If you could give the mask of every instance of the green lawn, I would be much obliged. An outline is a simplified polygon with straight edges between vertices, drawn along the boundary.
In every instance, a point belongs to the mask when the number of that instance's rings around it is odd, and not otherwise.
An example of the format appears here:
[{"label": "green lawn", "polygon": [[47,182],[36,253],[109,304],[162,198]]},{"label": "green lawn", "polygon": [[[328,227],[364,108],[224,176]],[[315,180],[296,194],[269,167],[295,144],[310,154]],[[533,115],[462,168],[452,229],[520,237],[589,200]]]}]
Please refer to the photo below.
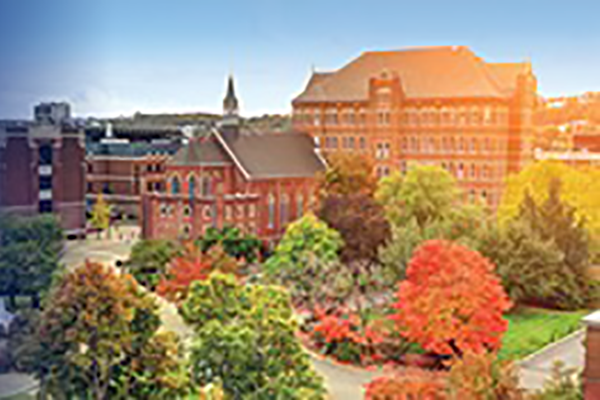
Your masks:
[{"label": "green lawn", "polygon": [[547,345],[577,330],[581,327],[580,322],[581,318],[588,314],[588,311],[582,311],[568,312],[531,308],[521,308],[505,317],[509,320],[509,327],[503,338],[503,345],[499,355],[499,359],[521,359],[528,355],[533,353]]}]

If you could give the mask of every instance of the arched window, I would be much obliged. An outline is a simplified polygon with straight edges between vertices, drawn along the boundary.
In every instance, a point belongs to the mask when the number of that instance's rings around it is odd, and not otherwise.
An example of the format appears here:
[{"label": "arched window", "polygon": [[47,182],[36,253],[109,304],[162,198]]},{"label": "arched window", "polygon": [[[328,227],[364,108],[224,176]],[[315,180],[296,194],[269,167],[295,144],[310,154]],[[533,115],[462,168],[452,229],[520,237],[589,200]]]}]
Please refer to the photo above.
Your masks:
[{"label": "arched window", "polygon": [[296,199],[296,216],[297,218],[301,218],[303,216],[304,212],[304,197],[302,193],[298,193]]},{"label": "arched window", "polygon": [[287,194],[283,194],[280,198],[280,213],[279,217],[280,221],[280,226],[282,227],[287,223],[289,215],[288,211],[289,209],[289,197]]},{"label": "arched window", "polygon": [[191,207],[189,205],[185,205],[183,209],[183,212],[184,216],[189,217],[191,215],[192,211]]},{"label": "arched window", "polygon": [[188,182],[188,189],[189,197],[192,198],[196,195],[195,194],[196,188],[195,190],[196,184],[196,180],[194,176],[193,175],[189,177]]},{"label": "arched window", "polygon": [[174,176],[171,181],[171,190],[172,194],[179,194],[181,190],[179,177],[175,176]]},{"label": "arched window", "polygon": [[268,205],[268,227],[273,230],[275,223],[275,199],[273,195],[274,194],[269,194],[267,199]]},{"label": "arched window", "polygon": [[211,178],[208,176],[202,176],[201,181],[201,192],[202,196],[206,197],[212,195],[212,185]]}]

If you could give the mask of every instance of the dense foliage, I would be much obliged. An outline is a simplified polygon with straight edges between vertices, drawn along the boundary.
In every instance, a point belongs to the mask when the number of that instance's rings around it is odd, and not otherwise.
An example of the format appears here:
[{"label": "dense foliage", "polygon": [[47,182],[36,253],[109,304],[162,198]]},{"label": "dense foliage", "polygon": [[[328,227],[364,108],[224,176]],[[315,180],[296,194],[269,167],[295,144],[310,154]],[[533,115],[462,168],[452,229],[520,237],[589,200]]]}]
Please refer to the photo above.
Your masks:
[{"label": "dense foliage", "polygon": [[277,246],[273,255],[264,263],[264,269],[267,279],[272,282],[288,287],[294,300],[311,305],[321,300],[323,296],[327,296],[328,285],[339,264],[339,252],[343,243],[338,232],[328,227],[326,223],[316,218],[311,212],[288,226],[283,237]]},{"label": "dense foliage", "polygon": [[190,286],[194,281],[207,279],[210,273],[216,269],[224,273],[236,273],[238,270],[238,262],[226,254],[220,246],[211,247],[206,254],[192,244],[187,244],[181,254],[173,259],[161,279],[157,287],[157,293],[171,301],[176,302],[183,301],[186,297]]},{"label": "dense foliage", "polygon": [[155,290],[161,278],[166,272],[167,265],[176,255],[180,254],[183,249],[179,245],[174,242],[165,240],[141,240],[134,245],[131,251],[129,258],[125,263],[126,271],[132,274],[139,283],[150,290]]},{"label": "dense foliage", "polygon": [[91,223],[94,228],[98,229],[98,237],[101,231],[108,229],[110,225],[111,211],[111,207],[107,204],[105,200],[102,192],[99,192],[96,201],[93,206],[91,213]]},{"label": "dense foliage", "polygon": [[328,167],[324,173],[318,177],[318,184],[320,196],[324,197],[332,195],[339,196],[343,196],[355,194],[363,194],[369,196],[373,195],[377,185],[377,181],[373,173],[373,165],[367,158],[357,154],[345,153],[336,153],[328,157]]},{"label": "dense foliage", "polygon": [[243,259],[250,263],[256,261],[262,249],[262,243],[258,238],[252,235],[243,234],[238,228],[230,226],[226,226],[221,229],[212,227],[208,228],[203,236],[198,239],[198,246],[203,252],[207,252],[214,246],[220,246],[228,255],[237,259]]},{"label": "dense foliage", "polygon": [[35,306],[41,297],[49,288],[55,275],[62,270],[60,261],[64,244],[62,231],[56,219],[48,214],[34,217],[26,217],[6,216],[0,217],[0,295],[8,296],[12,307],[15,303],[15,296],[20,295],[32,296]]},{"label": "dense foliage", "polygon": [[278,398],[305,400],[325,398],[325,391],[322,380],[313,369],[309,358],[295,336],[296,325],[288,294],[282,287],[242,284],[230,275],[214,273],[206,280],[193,283],[187,298],[180,308],[180,312],[186,322],[196,330],[191,357],[194,381],[202,386],[220,381],[226,394],[235,398],[269,399]]},{"label": "dense foliage", "polygon": [[41,383],[41,391],[46,392],[57,398],[93,398],[98,400],[118,398],[165,399],[177,398],[186,394],[188,387],[187,378],[182,368],[183,364],[178,355],[178,342],[172,334],[158,331],[160,324],[155,301],[139,288],[133,277],[118,274],[112,268],[89,262],[64,276],[52,292],[46,308],[42,314],[37,336],[40,346],[34,371]]},{"label": "dense foliage", "polygon": [[531,302],[559,308],[575,309],[584,307],[590,298],[591,293],[587,271],[590,257],[588,235],[582,222],[577,220],[575,210],[561,200],[561,183],[557,180],[552,180],[548,183],[546,200],[538,204],[526,193],[517,216],[509,222],[501,232],[487,235],[480,248],[482,252],[496,263],[504,285],[513,299],[518,302]]},{"label": "dense foliage", "polygon": [[455,243],[441,240],[432,240],[424,243],[416,250],[408,268],[406,280],[400,283],[397,295],[398,300],[395,306],[397,313],[394,317],[402,334],[410,340],[417,342],[425,349],[439,354],[460,356],[466,351],[482,352],[499,348],[503,332],[507,330],[507,323],[502,314],[509,309],[511,305],[498,279],[494,274],[494,265],[478,253]]}]

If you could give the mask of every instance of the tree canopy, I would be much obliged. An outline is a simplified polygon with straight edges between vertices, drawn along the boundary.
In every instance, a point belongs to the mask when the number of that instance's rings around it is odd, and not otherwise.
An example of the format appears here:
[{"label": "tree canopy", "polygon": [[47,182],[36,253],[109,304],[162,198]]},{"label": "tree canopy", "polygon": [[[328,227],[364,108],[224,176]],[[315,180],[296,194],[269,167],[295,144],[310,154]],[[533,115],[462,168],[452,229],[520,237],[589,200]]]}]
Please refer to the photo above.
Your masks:
[{"label": "tree canopy", "polygon": [[8,295],[13,303],[15,295],[26,295],[33,296],[36,301],[49,289],[54,276],[62,270],[60,262],[64,244],[63,233],[55,217],[51,215],[43,215],[32,217],[7,216],[0,216],[0,294]]},{"label": "tree canopy", "polygon": [[181,253],[183,249],[176,242],[165,240],[155,240],[149,239],[136,242],[131,251],[129,258],[125,263],[126,271],[132,274],[139,283],[150,290],[154,290],[158,284],[162,276],[165,274],[168,263],[177,255]]},{"label": "tree canopy", "polygon": [[289,287],[293,298],[298,299],[312,303],[326,284],[328,273],[339,263],[339,252],[343,244],[341,237],[338,232],[328,227],[326,223],[320,220],[311,213],[307,213],[301,218],[288,226],[284,235],[278,244],[272,256],[265,262],[264,267],[267,278],[272,282]]},{"label": "tree canopy", "polygon": [[58,398],[93,398],[97,400],[117,398],[166,399],[177,398],[187,393],[188,387],[182,361],[179,357],[176,337],[169,333],[159,333],[160,321],[154,300],[142,291],[131,276],[118,274],[110,267],[88,262],[65,276],[53,290],[42,316],[38,330],[39,350],[35,372],[42,384],[42,390]]},{"label": "tree canopy", "polygon": [[213,272],[207,280],[193,282],[186,301],[180,306],[180,312],[186,322],[194,328],[196,332],[191,358],[194,381],[202,386],[221,381],[226,394],[235,398],[271,399],[275,398],[298,399],[325,399],[325,393],[322,378],[313,370],[309,357],[304,351],[295,336],[296,325],[288,293],[283,288],[274,286],[243,284],[230,275]]},{"label": "tree canopy", "polygon": [[432,240],[424,243],[418,248],[410,262],[406,279],[400,283],[397,295],[398,302],[393,306],[398,310],[394,318],[401,333],[407,338],[418,343],[427,350],[440,354],[460,356],[468,350],[479,353],[499,349],[502,335],[506,330],[508,325],[502,314],[510,308],[511,304],[500,283],[500,279],[494,273],[494,265],[478,253],[465,247],[452,242],[441,240]]},{"label": "tree canopy", "polygon": [[373,165],[367,158],[357,154],[341,153],[335,153],[328,158],[328,167],[324,173],[318,177],[318,183],[320,196],[338,195],[342,196],[361,193],[370,196],[374,193],[377,185],[377,181],[373,174]]}]

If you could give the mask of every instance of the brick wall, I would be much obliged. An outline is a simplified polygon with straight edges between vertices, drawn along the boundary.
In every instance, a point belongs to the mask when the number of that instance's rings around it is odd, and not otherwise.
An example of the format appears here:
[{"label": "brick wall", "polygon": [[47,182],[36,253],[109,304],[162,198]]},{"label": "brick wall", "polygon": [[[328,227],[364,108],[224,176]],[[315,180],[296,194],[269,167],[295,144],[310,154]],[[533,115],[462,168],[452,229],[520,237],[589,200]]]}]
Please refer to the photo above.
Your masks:
[{"label": "brick wall", "polygon": [[600,400],[600,309],[594,313],[584,318],[583,322],[587,325],[587,331],[585,343],[586,349],[584,373],[583,372],[584,390],[584,400]]}]

